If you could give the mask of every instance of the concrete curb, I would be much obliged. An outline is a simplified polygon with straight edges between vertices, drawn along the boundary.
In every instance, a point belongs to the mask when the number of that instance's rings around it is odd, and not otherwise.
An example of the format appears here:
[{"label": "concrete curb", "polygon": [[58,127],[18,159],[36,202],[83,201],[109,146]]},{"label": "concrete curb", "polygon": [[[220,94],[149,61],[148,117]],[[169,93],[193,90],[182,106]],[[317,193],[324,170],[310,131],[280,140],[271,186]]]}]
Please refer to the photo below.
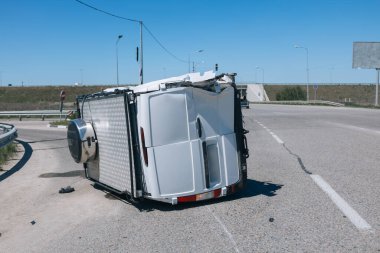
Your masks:
[{"label": "concrete curb", "polygon": [[60,125],[56,125],[48,124],[47,127],[55,128],[59,128],[64,129],[68,127],[66,126]]}]

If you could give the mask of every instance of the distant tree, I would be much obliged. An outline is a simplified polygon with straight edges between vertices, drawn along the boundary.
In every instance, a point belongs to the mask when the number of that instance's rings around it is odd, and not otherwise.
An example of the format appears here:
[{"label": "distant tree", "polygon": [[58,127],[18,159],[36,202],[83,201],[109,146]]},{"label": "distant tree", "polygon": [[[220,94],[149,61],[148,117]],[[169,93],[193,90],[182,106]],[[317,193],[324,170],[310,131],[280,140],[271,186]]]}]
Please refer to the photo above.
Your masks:
[{"label": "distant tree", "polygon": [[276,95],[276,100],[279,101],[289,101],[302,100],[306,100],[306,91],[305,91],[299,86],[295,86],[297,87],[287,87],[278,93]]}]

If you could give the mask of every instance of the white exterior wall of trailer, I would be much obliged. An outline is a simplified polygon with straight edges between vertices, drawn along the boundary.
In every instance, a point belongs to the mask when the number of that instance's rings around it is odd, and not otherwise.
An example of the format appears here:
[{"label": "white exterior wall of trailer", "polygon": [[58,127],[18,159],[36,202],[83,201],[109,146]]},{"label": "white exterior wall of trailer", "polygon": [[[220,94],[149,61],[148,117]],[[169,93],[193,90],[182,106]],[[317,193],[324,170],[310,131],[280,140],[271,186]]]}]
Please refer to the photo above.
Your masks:
[{"label": "white exterior wall of trailer", "polygon": [[144,144],[147,150],[148,164],[143,163],[143,168],[147,190],[150,198],[157,199],[168,202],[175,202],[175,198],[182,196],[198,194],[226,187],[239,181],[240,171],[238,156],[236,149],[236,137],[234,131],[234,90],[231,86],[218,93],[212,92],[197,88],[189,87],[182,87],[142,94],[137,98],[139,135],[143,129],[144,135]]}]

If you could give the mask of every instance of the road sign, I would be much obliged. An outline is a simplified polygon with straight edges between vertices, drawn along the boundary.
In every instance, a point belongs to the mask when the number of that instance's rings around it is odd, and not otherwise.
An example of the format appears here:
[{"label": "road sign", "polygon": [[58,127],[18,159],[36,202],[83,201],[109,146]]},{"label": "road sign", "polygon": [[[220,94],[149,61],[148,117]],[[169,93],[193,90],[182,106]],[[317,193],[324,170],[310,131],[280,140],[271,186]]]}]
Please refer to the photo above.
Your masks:
[{"label": "road sign", "polygon": [[317,90],[318,88],[318,84],[314,84],[313,86],[314,90]]},{"label": "road sign", "polygon": [[353,68],[371,69],[375,69],[380,68],[380,42],[354,42],[353,45]]},{"label": "road sign", "polygon": [[65,99],[66,95],[64,90],[61,90],[60,95],[60,100],[63,101]]}]

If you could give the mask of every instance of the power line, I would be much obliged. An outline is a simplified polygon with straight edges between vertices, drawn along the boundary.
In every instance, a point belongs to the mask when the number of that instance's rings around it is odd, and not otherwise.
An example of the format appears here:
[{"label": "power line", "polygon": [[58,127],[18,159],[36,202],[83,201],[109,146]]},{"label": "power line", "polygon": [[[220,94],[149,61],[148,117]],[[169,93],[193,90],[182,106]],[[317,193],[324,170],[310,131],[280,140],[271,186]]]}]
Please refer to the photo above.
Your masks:
[{"label": "power line", "polygon": [[122,19],[133,22],[141,22],[138,20],[127,18],[113,14],[97,8],[88,4],[85,3],[79,0],[74,0],[77,2],[90,8],[103,13],[117,18]]},{"label": "power line", "polygon": [[156,42],[161,48],[174,58],[179,61],[184,63],[188,63],[188,61],[183,60],[179,58],[168,50],[153,34],[144,23],[143,25],[146,30]]},{"label": "power line", "polygon": [[179,58],[167,49],[157,38],[148,28],[142,21],[134,19],[132,19],[116,15],[106,11],[102,10],[83,2],[79,0],[74,0],[77,2],[85,6],[102,13],[113,17],[129,21],[141,23],[146,30],[149,34],[154,40],[164,51],[177,60],[184,63],[188,63],[188,61],[183,60]]}]

